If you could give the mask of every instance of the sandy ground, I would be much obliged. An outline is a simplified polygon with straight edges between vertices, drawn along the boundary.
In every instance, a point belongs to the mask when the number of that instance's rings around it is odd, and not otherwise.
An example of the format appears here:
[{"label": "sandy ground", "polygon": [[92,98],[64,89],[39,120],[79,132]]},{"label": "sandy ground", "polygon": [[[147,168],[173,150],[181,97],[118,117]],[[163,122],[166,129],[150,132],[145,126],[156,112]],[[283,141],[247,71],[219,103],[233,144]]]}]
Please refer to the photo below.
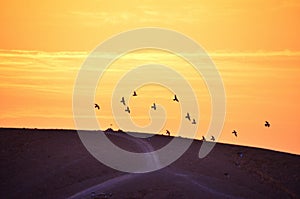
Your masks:
[{"label": "sandy ground", "polygon": [[[168,167],[154,172],[143,174],[132,174],[116,171],[102,164],[92,157],[81,143],[76,131],[58,130],[11,129],[0,129],[0,166],[1,170],[0,177],[0,198],[137,198],[300,198],[300,156],[262,149],[222,144],[218,143],[210,154],[202,160],[197,157],[202,141],[194,141],[188,151],[179,159]],[[123,133],[107,132],[108,136],[112,142],[127,150],[135,152],[141,152],[162,147],[173,138],[165,136],[154,136],[149,142],[142,139],[134,139]],[[243,152],[243,157],[239,157],[239,152]]]}]

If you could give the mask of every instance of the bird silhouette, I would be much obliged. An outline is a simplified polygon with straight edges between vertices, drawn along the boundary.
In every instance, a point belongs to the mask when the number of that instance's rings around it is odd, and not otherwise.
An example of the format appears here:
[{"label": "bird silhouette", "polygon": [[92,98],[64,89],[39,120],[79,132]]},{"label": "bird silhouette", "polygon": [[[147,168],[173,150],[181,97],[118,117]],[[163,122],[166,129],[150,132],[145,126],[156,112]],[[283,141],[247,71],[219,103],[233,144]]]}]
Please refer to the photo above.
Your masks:
[{"label": "bird silhouette", "polygon": [[270,123],[267,121],[265,121],[265,127],[270,127]]},{"label": "bird silhouette", "polygon": [[202,137],[202,141],[206,141],[206,139],[203,135]]},{"label": "bird silhouette", "polygon": [[166,130],[166,133],[169,137],[170,135],[170,131],[168,130]]},{"label": "bird silhouette", "polygon": [[179,101],[176,95],[174,95],[174,97],[173,101],[175,101],[179,102]]},{"label": "bird silhouette", "polygon": [[214,141],[215,141],[215,140],[214,136],[211,136],[211,140]]},{"label": "bird silhouette", "polygon": [[136,90],[135,92],[134,90],[133,96],[137,96]]},{"label": "bird silhouette", "polygon": [[125,110],[125,112],[131,113],[130,112],[130,110],[128,106],[127,107]]},{"label": "bird silhouette", "polygon": [[95,104],[95,109],[96,107],[99,111],[100,107],[98,104],[97,104]]},{"label": "bird silhouette", "polygon": [[120,102],[124,105],[126,105],[124,97],[123,96]]},{"label": "bird silhouette", "polygon": [[190,121],[190,119],[191,121],[190,116],[188,112],[187,115],[184,117]]},{"label": "bird silhouette", "polygon": [[155,111],[156,109],[156,104],[154,102],[153,105],[150,107],[153,108]]},{"label": "bird silhouette", "polygon": [[196,124],[196,122],[194,118],[192,124]]},{"label": "bird silhouette", "polygon": [[235,130],[231,133],[234,134],[237,138],[237,132]]}]

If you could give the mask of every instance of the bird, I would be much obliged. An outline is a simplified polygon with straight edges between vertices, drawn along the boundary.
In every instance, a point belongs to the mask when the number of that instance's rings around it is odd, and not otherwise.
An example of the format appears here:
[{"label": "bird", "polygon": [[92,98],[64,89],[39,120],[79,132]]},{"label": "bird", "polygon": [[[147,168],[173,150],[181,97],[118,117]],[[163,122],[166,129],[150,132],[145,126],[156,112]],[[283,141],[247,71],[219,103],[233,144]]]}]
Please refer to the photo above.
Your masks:
[{"label": "bird", "polygon": [[128,106],[127,107],[125,110],[125,112],[131,113],[130,112],[130,110]]},{"label": "bird", "polygon": [[169,137],[170,135],[170,134],[169,130],[166,130],[166,133]]},{"label": "bird", "polygon": [[237,138],[237,132],[235,130],[231,133],[234,134]]},{"label": "bird", "polygon": [[95,104],[95,109],[96,107],[99,111],[100,107],[98,104],[97,104]]},{"label": "bird", "polygon": [[126,105],[124,97],[123,96],[120,102],[124,105]]},{"label": "bird", "polygon": [[215,141],[215,140],[214,136],[211,136],[211,140],[214,141]]},{"label": "bird", "polygon": [[194,118],[192,124],[196,124],[196,122]]},{"label": "bird", "polygon": [[270,123],[267,121],[265,121],[265,127],[270,127]]},{"label": "bird", "polygon": [[187,118],[189,120],[191,120],[190,117],[189,113],[186,113],[188,114],[184,117]]},{"label": "bird", "polygon": [[202,137],[202,141],[206,141],[205,137],[203,135]]},{"label": "bird", "polygon": [[156,104],[154,102],[153,105],[150,107],[153,108],[155,111],[156,109]]},{"label": "bird", "polygon": [[179,102],[179,101],[176,95],[174,95],[174,97],[173,101],[175,101]]},{"label": "bird", "polygon": [[134,90],[133,96],[137,96],[136,90],[135,92]]}]

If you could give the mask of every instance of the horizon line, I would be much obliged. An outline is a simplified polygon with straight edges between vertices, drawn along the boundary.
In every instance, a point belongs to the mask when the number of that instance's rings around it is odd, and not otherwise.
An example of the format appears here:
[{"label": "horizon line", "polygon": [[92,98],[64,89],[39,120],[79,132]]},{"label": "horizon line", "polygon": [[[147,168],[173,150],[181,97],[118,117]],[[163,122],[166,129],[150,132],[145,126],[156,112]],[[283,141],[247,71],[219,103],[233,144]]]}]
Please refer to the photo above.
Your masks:
[{"label": "horizon line", "polygon": [[[123,133],[133,133],[152,134],[153,136],[157,135],[158,136],[162,136],[174,138],[189,139],[191,139],[195,141],[202,141],[203,143],[203,140],[199,139],[186,137],[178,136],[171,136],[173,135],[167,136],[163,134],[157,134],[142,132],[134,132],[126,131],[119,129],[117,130],[113,130],[112,128],[108,128],[104,130],[80,130],[76,129],[58,128],[46,128],[28,127],[0,127],[0,130],[6,129],[7,130],[14,130],[12,129],[21,130],[48,130],[53,131],[57,130],[66,131],[96,131],[94,132],[100,131],[104,133],[105,130],[111,129],[115,132],[117,133],[118,131],[119,130],[123,131]],[[265,150],[270,151],[282,153],[293,155],[300,156],[300,154],[285,151],[281,151],[273,149],[266,148],[250,145],[241,145],[232,143],[220,142],[217,141],[214,143],[219,144],[229,145],[236,146],[250,148],[261,150]],[[204,142],[212,142],[208,140],[207,140]]]}]

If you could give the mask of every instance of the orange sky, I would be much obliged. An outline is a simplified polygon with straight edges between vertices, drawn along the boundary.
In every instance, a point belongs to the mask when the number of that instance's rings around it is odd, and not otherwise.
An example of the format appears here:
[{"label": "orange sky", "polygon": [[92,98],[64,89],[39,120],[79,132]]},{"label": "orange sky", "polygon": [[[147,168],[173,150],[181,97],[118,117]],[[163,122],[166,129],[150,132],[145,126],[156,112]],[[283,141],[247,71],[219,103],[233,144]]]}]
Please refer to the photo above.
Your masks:
[{"label": "orange sky", "polygon": [[[299,101],[300,56],[299,23],[300,3],[296,1],[260,1],[256,0],[234,1],[173,1],[87,1],[79,3],[72,1],[40,1],[34,0],[26,2],[12,0],[2,3],[0,10],[1,39],[0,46],[0,90],[1,94],[0,115],[0,126],[52,128],[74,128],[72,113],[72,95],[74,83],[78,70],[90,51],[101,42],[115,34],[134,28],[152,26],[167,28],[178,31],[192,38],[205,48],[211,56],[223,79],[227,97],[227,112],[225,125],[219,141],[237,144],[256,146],[300,154],[300,137],[298,133],[300,108]],[[122,58],[112,65],[116,70],[105,78],[110,79],[111,75],[117,78],[121,73],[117,68],[128,64],[128,69],[135,64],[140,64],[157,52],[137,52],[133,55]],[[159,62],[173,65],[181,73],[186,73],[192,84],[203,85],[202,78],[194,80],[193,73],[187,73],[183,62],[160,52]],[[173,116],[166,125],[175,132],[177,109],[165,102],[167,96],[161,96],[160,102],[165,105],[168,113]],[[109,109],[104,108],[97,115],[107,128],[112,121]],[[95,96],[103,108],[109,101],[111,83],[106,88],[107,92]],[[196,90],[202,107],[208,107],[205,88],[193,86]],[[203,135],[207,127],[209,108],[201,110],[204,115],[198,135]],[[142,109],[135,121],[143,126],[149,120],[146,109]],[[156,91],[163,88],[144,88],[140,90],[150,96]],[[237,139],[230,134],[233,128],[240,132]],[[269,120],[272,126],[268,130],[263,125],[265,120]],[[148,101],[135,102],[141,107]]]}]

